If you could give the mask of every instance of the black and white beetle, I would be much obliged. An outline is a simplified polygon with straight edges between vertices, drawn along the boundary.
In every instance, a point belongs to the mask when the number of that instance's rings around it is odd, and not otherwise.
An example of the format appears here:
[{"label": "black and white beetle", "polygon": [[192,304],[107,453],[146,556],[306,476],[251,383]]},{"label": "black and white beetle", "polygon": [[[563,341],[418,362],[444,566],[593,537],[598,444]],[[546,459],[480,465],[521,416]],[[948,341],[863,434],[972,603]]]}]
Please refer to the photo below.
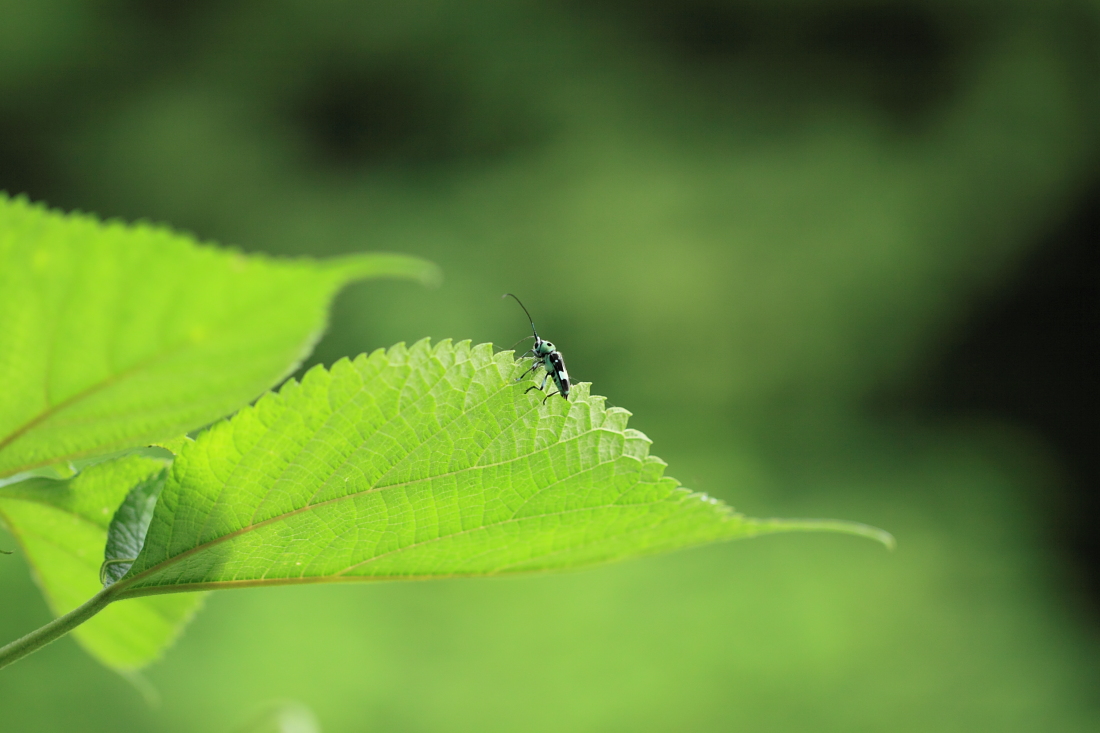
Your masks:
[{"label": "black and white beetle", "polygon": [[558,391],[545,396],[543,402],[555,394],[559,394],[567,400],[570,392],[570,381],[562,355],[551,342],[541,339],[538,335],[531,317],[529,313],[518,297],[510,293],[506,293],[501,298],[512,297],[521,306],[528,318],[532,328],[534,341],[533,348],[519,358],[532,357],[534,361],[529,369],[515,381],[517,382],[541,367],[546,373],[541,384],[537,387],[533,385],[525,390],[525,394],[533,389],[544,391],[547,380],[552,378]]}]

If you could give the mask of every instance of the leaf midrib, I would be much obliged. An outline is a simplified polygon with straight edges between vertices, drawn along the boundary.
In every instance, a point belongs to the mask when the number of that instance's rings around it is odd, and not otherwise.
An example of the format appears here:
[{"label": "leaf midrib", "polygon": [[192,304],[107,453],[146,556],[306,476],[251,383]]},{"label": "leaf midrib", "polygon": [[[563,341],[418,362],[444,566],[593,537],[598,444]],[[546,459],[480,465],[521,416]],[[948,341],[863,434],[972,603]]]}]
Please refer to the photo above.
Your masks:
[{"label": "leaf midrib", "polygon": [[[167,359],[186,346],[186,341],[138,362],[133,365],[102,380],[60,402],[50,406],[0,440],[0,455],[9,446],[21,437],[59,412],[111,386],[118,381],[149,367],[163,359]],[[6,471],[2,476],[9,476],[20,472],[74,458],[84,455],[80,450],[68,454],[56,456],[46,460],[25,464]]]},{"label": "leaf midrib", "polygon": [[[519,521],[586,512],[607,508],[610,504],[559,511],[554,513],[518,518],[513,517],[494,523],[452,533],[390,551],[351,566],[337,573],[325,575],[269,578],[265,577],[244,579],[216,580],[152,586],[143,586],[130,590],[132,583],[148,572],[117,583],[111,588],[118,587],[119,599],[131,598],[175,592],[188,592],[235,587],[249,587],[317,583],[359,582],[374,580],[378,581],[390,579],[434,579],[468,577],[478,577],[509,572],[509,568],[519,563],[511,563],[488,573],[477,571],[441,573],[426,573],[395,576],[347,576],[350,570],[377,559],[431,543],[450,539],[456,536],[486,530]],[[646,531],[650,531],[653,527],[641,527],[622,534],[614,538],[603,537],[588,543],[582,543],[548,553],[544,557],[570,552],[586,546],[594,545]],[[522,572],[540,573],[540,569]],[[648,502],[653,506],[662,502]]]},{"label": "leaf midrib", "polygon": [[[167,359],[186,349],[191,342],[185,338],[176,344],[146,358],[119,372],[113,374],[68,398],[46,409],[8,435],[0,439],[0,455],[9,446],[21,437],[59,412],[111,386],[116,382],[152,366],[162,359]],[[322,325],[308,334],[298,357],[279,376],[273,383],[276,383],[294,371],[311,348],[319,339],[323,331]],[[77,451],[38,462],[33,462],[16,467],[0,474],[0,478],[12,475],[34,468],[80,457],[87,452]],[[236,320],[238,311],[232,311],[224,321]]]},{"label": "leaf midrib", "polygon": [[[392,424],[395,420],[403,414],[403,410],[400,406],[400,396],[402,392],[407,385],[409,380],[415,372],[411,364],[406,364],[408,371],[403,380],[401,389],[398,390],[398,394],[397,407],[393,415],[390,416],[369,435],[364,437],[360,443],[360,447],[380,432],[385,427]],[[295,459],[301,452],[323,427],[329,424],[333,417],[341,411],[346,405],[339,410],[334,410],[325,417],[321,426],[313,431],[313,435],[300,446],[298,450],[294,455]],[[217,496],[214,501],[215,506],[220,502],[225,493],[226,489],[230,484],[230,478],[242,467],[239,462],[231,472],[229,478],[223,482]],[[431,387],[422,394],[413,404],[417,404],[428,397],[431,393],[431,389],[438,385],[446,376],[446,369],[444,373],[436,380],[432,383]],[[261,501],[253,512],[251,522],[249,526],[261,526],[270,520],[263,520],[260,525],[255,525],[255,516],[263,505],[263,501]],[[351,459],[351,454],[342,461],[340,465],[334,468],[328,475],[331,476],[344,467]],[[210,513],[204,519],[197,535],[199,538],[205,533],[206,527],[210,519]],[[378,487],[378,482],[391,472],[393,467],[384,474],[379,476],[375,483],[371,485],[371,489]],[[284,410],[288,409],[287,402],[288,398],[278,395],[282,402],[281,406]],[[299,509],[303,509],[312,505],[308,503],[322,488],[318,488],[310,497],[305,505]],[[174,523],[170,528],[169,536],[166,542],[166,546],[170,546],[172,538],[171,530],[174,530]],[[371,396],[364,386],[359,389],[359,394],[367,394],[367,396]],[[465,410],[453,419],[458,419],[462,414],[467,414],[469,410]],[[276,479],[276,482],[285,476],[286,469],[284,469],[279,479]],[[481,404],[491,398],[491,394],[488,398],[476,404]],[[433,433],[433,437],[439,433],[442,429]],[[292,465],[293,461],[288,461],[288,466]],[[406,455],[401,458],[402,461],[408,456]],[[326,501],[321,504],[329,503]],[[321,482],[323,488],[324,482]],[[335,497],[338,499],[344,497]],[[292,516],[291,513],[286,516]],[[270,430],[269,426],[267,429]]]},{"label": "leaf midrib", "polygon": [[[524,521],[604,510],[617,505],[615,501],[600,505],[581,507],[519,517],[514,515],[499,521],[453,532],[417,542],[376,555],[354,564],[332,575],[336,577],[343,577],[355,569],[389,556],[434,543],[452,539],[459,536],[467,535]],[[551,554],[572,551],[584,545],[582,543],[568,548],[560,549]],[[639,507],[661,504],[661,501],[652,501],[635,505]],[[610,461],[604,461],[581,473],[593,470]],[[606,541],[606,536],[590,544]],[[469,562],[476,555],[464,559]],[[581,474],[572,474],[568,479]],[[637,529],[630,532],[642,531],[642,529]],[[543,487],[538,493],[549,487]],[[554,483],[560,483],[563,479]]]},{"label": "leaf midrib", "polygon": [[[389,416],[367,436],[363,436],[359,445],[360,449],[364,444],[400,418],[408,408],[421,403],[432,395],[432,390],[447,378],[446,368],[417,399],[404,408],[401,407],[401,395],[415,371],[411,363],[406,362],[403,366],[407,367],[408,371],[405,375],[400,388],[396,390],[398,394],[397,405],[393,414]],[[476,408],[482,406],[512,385],[505,381],[497,391],[488,393],[484,398],[473,404],[466,406],[448,421],[440,426],[425,439],[422,444],[432,439],[444,431],[456,421],[469,414]],[[380,482],[393,473],[414,451],[410,451],[403,456],[376,479],[371,488],[377,488]],[[338,414],[345,408],[346,404],[339,409],[332,411],[324,420],[322,426],[313,431],[313,437]],[[328,476],[333,475],[347,465],[354,453],[343,459],[340,465],[332,469]],[[229,484],[229,480],[222,482],[222,486],[214,502],[215,504],[219,503],[224,495],[225,489]],[[377,405],[377,401],[364,386],[359,389],[359,394],[366,394]],[[531,412],[531,409],[517,416],[509,425],[513,425],[523,417]],[[210,518],[208,514],[197,536],[201,537]],[[310,506],[308,502],[312,500],[323,487],[324,482],[321,482],[322,486],[315,490],[308,500],[306,506]],[[254,522],[254,518],[263,504],[262,500],[253,513],[250,522]],[[470,381],[474,381],[477,375],[478,367],[475,366],[474,372],[471,376]],[[482,366],[487,369],[496,365],[491,361]],[[308,439],[299,449],[295,456],[305,449]],[[170,527],[170,533],[166,544],[170,546],[172,537]],[[452,475],[460,471],[456,471],[438,475],[441,476]],[[239,463],[231,473],[230,478],[240,467]],[[473,363],[471,359],[467,358],[462,363]],[[405,482],[397,485],[406,485],[413,482]],[[280,478],[286,475],[284,471]],[[285,402],[281,407],[286,408]],[[280,398],[285,399],[281,394]],[[490,443],[485,449],[489,448]]]},{"label": "leaf midrib", "polygon": [[[455,475],[475,469],[491,468],[526,459],[548,450],[552,447],[575,441],[590,433],[600,431],[621,434],[602,426],[579,433],[565,441],[561,441],[526,454],[494,463],[470,466],[453,471],[383,486],[373,485],[365,489],[294,509],[222,535],[165,559],[129,578],[124,578],[116,583],[121,593],[140,580],[208,549],[273,523],[286,520],[317,508],[371,494]],[[473,528],[433,538],[424,542],[443,540],[455,535],[479,529]],[[528,517],[518,518],[514,517],[480,527],[489,528]],[[602,461],[584,471],[592,470],[609,462]],[[559,483],[578,474],[571,474],[554,482]],[[396,552],[414,546],[410,545],[390,552]],[[578,511],[594,509],[600,507],[587,507]],[[553,513],[557,515],[567,513],[563,511]],[[372,560],[368,558],[359,565]],[[348,572],[350,567],[340,572]],[[547,515],[531,515],[535,517]]]}]

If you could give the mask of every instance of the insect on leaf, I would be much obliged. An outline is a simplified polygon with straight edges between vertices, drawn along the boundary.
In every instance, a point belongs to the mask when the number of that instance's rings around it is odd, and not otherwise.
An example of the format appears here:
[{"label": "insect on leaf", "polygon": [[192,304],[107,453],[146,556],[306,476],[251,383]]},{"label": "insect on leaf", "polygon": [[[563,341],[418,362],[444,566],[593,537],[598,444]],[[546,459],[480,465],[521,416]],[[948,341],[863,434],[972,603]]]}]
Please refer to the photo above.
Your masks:
[{"label": "insect on leaf", "polygon": [[586,384],[577,385],[570,400],[543,401],[513,381],[519,369],[509,352],[493,354],[491,346],[422,342],[337,362],[330,371],[318,367],[204,433],[183,449],[172,467],[139,558],[115,588],[121,598],[176,591],[296,583],[489,575],[561,569],[766,533],[807,529],[835,530],[888,540],[886,533],[853,523],[750,519],[708,496],[687,490],[664,474],[665,463],[649,454],[649,439],[627,426],[628,413],[590,394]]}]

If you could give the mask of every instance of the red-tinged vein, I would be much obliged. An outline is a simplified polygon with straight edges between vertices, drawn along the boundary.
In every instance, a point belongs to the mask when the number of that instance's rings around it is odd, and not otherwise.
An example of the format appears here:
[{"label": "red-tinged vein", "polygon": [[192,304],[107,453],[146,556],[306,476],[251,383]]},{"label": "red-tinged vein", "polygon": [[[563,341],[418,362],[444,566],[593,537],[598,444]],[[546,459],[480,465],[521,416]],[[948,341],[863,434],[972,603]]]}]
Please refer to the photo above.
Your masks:
[{"label": "red-tinged vein", "polygon": [[[464,468],[454,471],[383,486],[372,486],[360,491],[351,493],[313,504],[308,504],[295,509],[243,527],[195,546],[178,554],[165,559],[127,579],[120,580],[116,585],[130,586],[144,578],[213,547],[268,525],[287,520],[293,517],[318,508],[370,494],[425,482],[432,482],[438,479],[467,472],[474,468],[479,469],[491,468],[529,459],[539,454],[548,452],[553,447],[564,445],[578,440],[592,432],[599,430],[615,433],[605,428],[595,428],[577,434],[567,440],[552,444],[536,451],[495,463],[480,466]],[[579,474],[567,475],[563,480]]]},{"label": "red-tinged vein", "polygon": [[[344,575],[357,568],[390,556],[435,543],[453,539],[460,536],[467,535],[528,521],[617,508],[625,508],[613,501],[605,504],[529,515],[523,517],[513,516],[499,521],[449,533],[400,547],[365,559],[333,574]],[[595,469],[613,461],[607,461],[567,477],[556,483],[569,479]],[[642,504],[630,505],[638,508],[656,506],[665,503],[666,498]],[[565,550],[577,549],[581,544]],[[633,489],[638,482],[628,490]]]},{"label": "red-tinged vein", "polygon": [[[174,355],[191,344],[187,341],[183,341],[173,346],[167,347],[164,351],[137,362],[132,366],[112,375],[60,402],[49,407],[0,440],[0,454],[10,445],[29,432],[61,411],[113,385],[119,381]],[[323,331],[323,327],[315,327],[310,331],[294,364],[290,365],[272,384],[276,383],[294,370],[318,339]],[[6,471],[4,475],[10,475],[36,467],[84,455],[84,450],[72,454],[52,457],[46,460],[20,466]],[[51,365],[46,371],[47,404],[49,403],[48,394],[49,369],[52,369],[53,359],[47,359]],[[234,310],[225,314],[225,322],[230,322],[238,316]],[[330,291],[336,284],[330,281],[327,286]],[[171,309],[162,312],[162,317],[167,317]],[[174,285],[179,288],[182,282],[174,280]],[[101,446],[90,449],[104,448]]]},{"label": "red-tinged vein", "polygon": [[[357,451],[354,451],[348,455],[336,466],[330,471],[328,477],[319,481],[319,486],[310,496],[305,505],[309,506],[315,496],[325,488],[325,482],[332,476],[344,469],[355,456],[358,450],[362,450],[366,443],[372,438],[378,435],[382,430],[391,425],[398,419],[403,417],[403,411],[400,411],[387,419],[384,423],[380,425],[367,436],[363,436]],[[467,406],[449,421],[442,425],[423,440],[420,445],[424,445],[442,433],[456,421],[468,415],[477,408],[482,406],[489,401],[507,389],[510,385],[505,384],[502,388],[490,393],[483,399],[477,402]],[[366,491],[356,493],[365,493],[371,490],[379,488],[387,488],[404,485],[408,485],[424,479],[419,479],[407,482],[396,484],[386,484],[384,487],[379,485],[416,450],[415,449],[407,452],[374,481]],[[431,392],[446,376],[445,371],[442,376],[434,382],[431,385],[421,396],[418,400],[410,405],[410,407],[417,405],[423,400],[431,396]],[[471,465],[464,468],[449,472],[428,477],[426,479],[433,479],[453,475],[476,468],[483,468],[483,466]],[[296,466],[301,467],[301,464],[295,463],[290,463],[282,472],[276,482],[285,476],[291,467]],[[529,415],[532,410],[530,409],[516,417],[510,425],[515,424],[522,416]],[[415,369],[413,369],[405,377],[403,385],[407,383]],[[308,439],[302,445],[299,453],[304,450],[309,441]],[[326,425],[336,413],[335,412],[325,420]],[[255,517],[259,510],[260,506],[253,512],[253,523]],[[476,376],[477,367],[475,367],[475,374],[471,376],[471,382]],[[219,495],[219,499],[223,494],[226,483]],[[364,394],[365,388],[360,390],[359,394]],[[343,495],[347,498],[355,495]],[[197,536],[199,537],[203,536],[201,532]],[[370,397],[370,392],[365,393]],[[492,366],[492,362],[487,366]],[[203,528],[205,530],[205,521]]]},{"label": "red-tinged vein", "polygon": [[[99,392],[112,386],[119,381],[151,366],[161,360],[168,358],[183,348],[187,344],[181,344],[136,363],[127,369],[112,375],[60,402],[47,408],[0,440],[0,452],[24,435],[59,412]],[[44,461],[22,465],[8,470],[6,476],[78,455],[77,453],[70,456],[56,456]]]},{"label": "red-tinged vein", "polygon": [[[322,576],[289,576],[268,580],[265,574],[259,578],[219,580],[194,583],[172,584],[178,587],[189,587],[211,589],[227,586],[267,585],[306,582],[334,582],[342,580],[367,580],[371,576],[347,576],[351,571],[381,559],[423,546],[514,524],[547,518],[587,513],[622,507],[614,504],[596,506],[565,510],[519,518],[511,518],[465,530],[458,531],[401,547],[366,559],[337,572]],[[480,576],[508,572],[508,568],[536,559],[543,559],[644,532],[651,531],[661,523],[635,528],[614,537],[602,537],[590,542],[582,542],[540,555],[536,558],[529,558],[488,571],[453,572],[440,574],[434,573],[394,576],[405,578],[431,578]],[[667,498],[634,506],[639,508],[659,506],[667,502]],[[724,523],[733,519],[744,520],[740,514],[718,517]],[[152,586],[158,588],[172,586]],[[668,518],[663,516],[659,520]]]},{"label": "red-tinged vein", "polygon": [[[272,482],[272,486],[284,478],[290,469],[296,467],[305,468],[294,461],[323,428],[328,425],[334,416],[347,407],[352,400],[349,400],[333,411],[323,420],[321,427],[300,443],[293,459],[289,460],[286,466]],[[201,539],[217,505],[221,500],[231,483],[229,479],[241,469],[245,452],[239,451],[241,458],[234,467],[226,481],[223,482],[217,498],[204,519],[203,524],[196,536]],[[327,479],[345,467],[354,456],[355,452],[345,457],[341,463],[332,470],[326,478],[318,481],[319,486],[306,501],[305,506],[309,505],[312,500],[325,486]],[[390,425],[403,414],[399,406],[396,412],[380,425],[368,436],[363,436],[359,446],[360,450],[364,444],[386,427]],[[270,488],[258,503],[250,521],[250,525],[255,525],[255,518],[271,493]],[[402,391],[415,371],[415,368],[409,368],[402,381]],[[425,399],[433,388],[443,379],[442,375],[420,398]],[[357,396],[365,394],[373,398],[363,385],[357,392]],[[285,398],[281,407],[285,409],[290,409]],[[268,435],[272,432],[273,428],[265,425]],[[331,375],[330,382],[326,387],[331,387]],[[374,483],[371,488],[378,485]]]}]

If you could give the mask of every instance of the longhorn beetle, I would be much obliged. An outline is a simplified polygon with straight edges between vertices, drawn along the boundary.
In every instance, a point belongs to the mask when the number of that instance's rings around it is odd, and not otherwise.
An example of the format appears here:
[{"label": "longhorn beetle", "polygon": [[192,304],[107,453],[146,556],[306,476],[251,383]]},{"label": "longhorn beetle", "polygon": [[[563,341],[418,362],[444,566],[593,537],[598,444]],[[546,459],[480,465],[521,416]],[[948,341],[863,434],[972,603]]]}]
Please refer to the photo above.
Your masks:
[{"label": "longhorn beetle", "polygon": [[537,387],[533,385],[525,390],[525,394],[533,389],[544,391],[548,379],[552,378],[558,391],[545,396],[543,402],[555,394],[559,394],[567,400],[570,390],[570,380],[561,354],[551,342],[543,340],[539,337],[530,314],[515,294],[506,293],[501,298],[512,297],[519,304],[527,316],[532,327],[534,341],[533,348],[520,357],[525,359],[529,356],[534,359],[532,365],[516,381],[522,380],[525,376],[541,367],[546,373],[541,384]]}]

